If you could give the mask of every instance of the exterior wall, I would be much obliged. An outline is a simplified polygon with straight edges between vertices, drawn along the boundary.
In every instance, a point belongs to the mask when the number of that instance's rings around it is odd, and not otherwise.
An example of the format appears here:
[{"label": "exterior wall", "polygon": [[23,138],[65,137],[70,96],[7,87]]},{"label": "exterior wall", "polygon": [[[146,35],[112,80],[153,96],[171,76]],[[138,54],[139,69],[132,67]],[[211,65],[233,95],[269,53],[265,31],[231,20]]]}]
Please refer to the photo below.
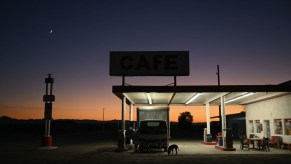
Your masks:
[{"label": "exterior wall", "polygon": [[[249,138],[250,134],[253,134],[261,138],[263,137],[274,136],[281,136],[285,142],[291,142],[291,133],[290,129],[291,113],[291,95],[288,95],[284,96],[256,103],[247,105],[246,108],[246,123],[247,135]],[[275,125],[277,125],[275,119],[277,120],[281,120],[282,122],[282,130]],[[266,121],[269,120],[270,134],[267,134],[266,125]],[[254,131],[252,132],[252,128],[250,125],[250,120],[254,121],[253,122]],[[256,123],[257,119],[260,122],[261,126],[256,127]],[[286,123],[284,122],[288,119],[289,120],[288,127],[288,129]],[[277,134],[275,133],[280,133],[281,132],[284,134]],[[262,130],[260,133],[260,129]]]}]

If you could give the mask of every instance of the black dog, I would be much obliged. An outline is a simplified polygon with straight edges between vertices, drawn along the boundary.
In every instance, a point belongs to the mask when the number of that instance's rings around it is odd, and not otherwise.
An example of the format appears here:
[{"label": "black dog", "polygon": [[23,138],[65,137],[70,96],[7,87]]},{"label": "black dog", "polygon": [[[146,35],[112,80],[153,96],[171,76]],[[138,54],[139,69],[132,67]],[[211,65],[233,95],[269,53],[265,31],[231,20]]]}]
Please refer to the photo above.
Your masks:
[{"label": "black dog", "polygon": [[178,145],[174,144],[173,144],[169,146],[167,151],[169,156],[172,151],[172,156],[173,154],[174,148],[176,152],[176,156],[178,154],[177,150],[180,151]]}]

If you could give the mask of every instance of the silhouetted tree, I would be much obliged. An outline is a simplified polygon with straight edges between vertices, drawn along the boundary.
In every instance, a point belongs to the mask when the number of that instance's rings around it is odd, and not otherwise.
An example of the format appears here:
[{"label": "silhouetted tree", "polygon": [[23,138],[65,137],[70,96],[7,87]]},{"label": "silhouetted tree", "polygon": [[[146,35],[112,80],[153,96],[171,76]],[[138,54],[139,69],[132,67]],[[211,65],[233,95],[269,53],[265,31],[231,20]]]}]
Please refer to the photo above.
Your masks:
[{"label": "silhouetted tree", "polygon": [[192,126],[193,118],[193,117],[190,112],[186,111],[179,114],[181,115],[178,117],[178,125],[181,127],[186,128],[190,128]]}]

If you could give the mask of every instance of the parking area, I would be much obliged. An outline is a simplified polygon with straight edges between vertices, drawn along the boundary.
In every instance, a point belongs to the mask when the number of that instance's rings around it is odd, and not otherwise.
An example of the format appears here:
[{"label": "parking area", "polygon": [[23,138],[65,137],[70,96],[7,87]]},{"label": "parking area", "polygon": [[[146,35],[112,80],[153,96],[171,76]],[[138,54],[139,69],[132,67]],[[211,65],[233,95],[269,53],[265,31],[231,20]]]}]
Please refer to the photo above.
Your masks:
[{"label": "parking area", "polygon": [[[240,149],[240,145],[239,141],[234,141],[233,144],[233,148],[236,148],[236,151],[226,151],[220,150],[215,148],[215,145],[206,145],[201,143],[201,141],[197,140],[192,140],[194,141],[188,140],[172,140],[171,139],[170,144],[175,144],[179,146],[180,151],[178,151],[179,156],[180,155],[185,155],[206,154],[245,154],[249,155],[256,154],[264,154],[268,155],[272,154],[276,155],[277,154],[284,154],[291,155],[291,151],[282,149],[274,148],[270,147],[270,151],[265,151],[251,148],[249,149],[244,148],[243,150]],[[145,150],[145,153],[168,154],[163,152],[162,153],[162,149],[147,149],[149,150]],[[137,151],[136,153],[132,148],[131,150],[125,151],[124,154],[133,154],[131,153],[139,154],[143,154]]]},{"label": "parking area", "polygon": [[176,156],[169,156],[163,151],[158,149],[152,150],[148,150],[142,153],[136,152],[133,149],[119,152],[114,151],[117,147],[117,140],[108,139],[99,139],[71,136],[64,137],[56,137],[55,145],[56,149],[46,149],[40,148],[40,139],[37,137],[27,139],[23,138],[18,140],[8,139],[5,143],[3,139],[1,142],[0,153],[1,160],[7,163],[85,163],[183,163],[187,162],[202,163],[245,163],[249,162],[256,163],[272,163],[276,162],[281,163],[290,163],[291,159],[291,151],[287,150],[272,148],[270,152],[254,150],[240,150],[238,141],[234,142],[235,151],[224,151],[216,149],[214,145],[204,145],[198,140],[171,140],[170,143],[177,144],[180,148],[179,154]]}]

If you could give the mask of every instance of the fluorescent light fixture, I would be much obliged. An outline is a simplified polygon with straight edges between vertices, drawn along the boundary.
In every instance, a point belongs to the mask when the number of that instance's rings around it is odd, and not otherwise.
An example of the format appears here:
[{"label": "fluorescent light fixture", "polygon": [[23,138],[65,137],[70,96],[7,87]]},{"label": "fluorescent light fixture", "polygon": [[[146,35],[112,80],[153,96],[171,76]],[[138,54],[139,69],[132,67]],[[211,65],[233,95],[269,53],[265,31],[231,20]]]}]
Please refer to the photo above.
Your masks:
[{"label": "fluorescent light fixture", "polygon": [[152,101],[150,93],[146,93],[148,100],[149,104],[152,104]]},{"label": "fluorescent light fixture", "polygon": [[195,99],[201,95],[201,93],[197,93],[193,96],[185,103],[186,105],[190,103]]},{"label": "fluorescent light fixture", "polygon": [[246,93],[242,95],[229,100],[225,101],[225,104],[228,103],[238,100],[242,98],[250,96],[254,94],[253,92],[249,92],[251,93]]},{"label": "fluorescent light fixture", "polygon": [[123,94],[126,98],[128,100],[132,103],[130,104],[134,104],[134,103],[127,93],[123,93]]}]

